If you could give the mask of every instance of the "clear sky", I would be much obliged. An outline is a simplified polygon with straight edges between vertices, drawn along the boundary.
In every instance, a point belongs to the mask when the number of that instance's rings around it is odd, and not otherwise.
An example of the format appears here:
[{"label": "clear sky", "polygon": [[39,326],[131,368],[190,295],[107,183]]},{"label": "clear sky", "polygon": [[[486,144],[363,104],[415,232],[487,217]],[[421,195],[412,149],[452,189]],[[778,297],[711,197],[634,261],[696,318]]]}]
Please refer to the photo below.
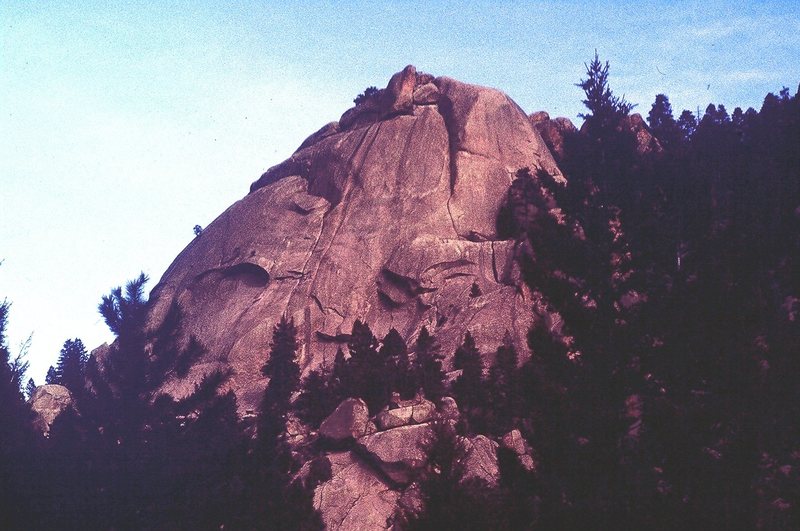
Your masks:
[{"label": "clear sky", "polygon": [[703,108],[711,102],[758,109],[765,94],[787,85],[794,94],[800,79],[800,3],[794,1],[602,2],[344,2],[51,2],[3,0],[0,4],[0,255],[0,297],[12,302],[8,334],[13,352],[32,333],[29,374],[40,384],[66,338],[80,337],[90,349],[111,338],[96,309],[102,295],[143,271],[151,277],[150,289],[191,237],[194,224],[205,226],[234,201],[245,195],[251,182],[272,165],[288,157],[307,135],[340,116],[367,85],[384,86],[391,75],[409,63],[426,72],[503,89],[529,113],[540,110],[577,120],[583,94],[575,86],[596,49],[611,65],[611,87],[646,114],[657,92],[667,93],[675,110]]}]

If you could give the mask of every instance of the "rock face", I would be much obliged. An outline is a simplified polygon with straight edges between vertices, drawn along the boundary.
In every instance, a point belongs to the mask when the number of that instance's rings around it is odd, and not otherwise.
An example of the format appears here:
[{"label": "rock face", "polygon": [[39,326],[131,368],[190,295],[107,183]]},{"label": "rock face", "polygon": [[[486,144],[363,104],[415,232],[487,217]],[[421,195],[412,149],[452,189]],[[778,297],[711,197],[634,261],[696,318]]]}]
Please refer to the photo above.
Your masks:
[{"label": "rock face", "polygon": [[397,491],[390,488],[386,483],[376,476],[366,464],[350,451],[326,455],[331,467],[331,479],[315,488],[313,501],[315,509],[319,511],[326,529],[333,530],[387,529],[391,527],[391,521],[401,494]]},{"label": "rock face", "polygon": [[44,435],[48,436],[53,423],[60,414],[69,408],[73,407],[74,400],[71,393],[66,387],[55,384],[48,384],[37,387],[30,398],[31,409],[35,414],[34,427]]},{"label": "rock face", "polygon": [[[173,303],[183,306],[184,330],[190,330],[208,349],[208,354],[192,367],[187,379],[171,381],[164,390],[179,396],[192,390],[194,383],[211,370],[231,367],[235,372],[230,382],[243,410],[254,409],[266,382],[259,371],[269,350],[272,329],[283,313],[293,318],[299,330],[300,361],[304,371],[332,364],[337,348],[345,343],[356,318],[366,321],[379,338],[394,326],[411,346],[423,325],[436,334],[450,370],[450,357],[469,329],[482,352],[495,351],[508,329],[520,352],[525,352],[526,334],[531,324],[530,297],[514,269],[514,242],[497,240],[496,213],[518,168],[544,169],[559,180],[564,179],[541,137],[524,112],[503,92],[417,72],[411,65],[393,76],[387,87],[309,137],[290,158],[265,172],[251,187],[251,193],[224,212],[174,260],[151,295],[150,326],[160,325]],[[480,296],[469,297],[473,283],[479,287]]]}]

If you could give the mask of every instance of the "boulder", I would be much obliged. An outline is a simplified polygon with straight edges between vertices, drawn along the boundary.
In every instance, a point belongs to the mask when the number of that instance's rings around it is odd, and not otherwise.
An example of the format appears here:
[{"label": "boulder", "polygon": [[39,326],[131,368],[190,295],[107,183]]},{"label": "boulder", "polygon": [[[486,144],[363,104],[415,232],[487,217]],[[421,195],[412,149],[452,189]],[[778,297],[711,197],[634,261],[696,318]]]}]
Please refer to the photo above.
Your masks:
[{"label": "boulder", "polygon": [[411,112],[413,101],[413,95],[417,80],[416,68],[412,65],[408,65],[401,71],[392,76],[383,94],[385,101],[385,105],[388,113]]},{"label": "boulder", "polygon": [[433,419],[436,409],[433,403],[424,399],[422,399],[416,403],[381,411],[376,417],[376,423],[379,429],[386,430],[407,425],[425,423]]},{"label": "boulder", "polygon": [[412,422],[419,424],[432,420],[436,409],[435,405],[431,402],[423,399],[423,400],[412,406]]},{"label": "boulder", "polygon": [[410,424],[412,420],[413,406],[406,406],[382,411],[376,416],[376,421],[377,427],[381,430],[386,430]]},{"label": "boulder", "polygon": [[66,410],[74,406],[74,401],[71,393],[68,388],[55,384],[48,384],[37,387],[34,391],[29,401],[31,409],[35,415],[33,426],[42,434],[47,437],[55,419]]},{"label": "boulder", "polygon": [[356,451],[368,461],[373,464],[395,484],[400,485],[407,485],[424,465],[426,460],[425,446],[433,435],[429,424],[420,424],[400,427],[366,436],[357,440]]},{"label": "boulder", "polygon": [[499,445],[482,434],[477,436],[464,440],[465,452],[465,457],[463,461],[464,471],[462,480],[479,479],[483,480],[491,487],[496,486],[499,480],[499,470],[496,451]]},{"label": "boulder", "polygon": [[431,105],[436,104],[439,100],[439,91],[435,84],[430,82],[416,88],[413,93],[413,103],[417,105]]},{"label": "boulder", "polygon": [[358,531],[366,529],[373,529],[377,530],[390,528],[400,494],[375,475],[371,468],[352,452],[333,453],[325,457],[330,465],[331,478],[315,487],[313,499],[314,508],[319,511],[326,530],[333,531]]},{"label": "boulder", "polygon": [[320,435],[335,442],[341,442],[364,436],[368,433],[370,424],[368,408],[365,402],[359,398],[348,398],[341,403],[322,423],[319,430]]},{"label": "boulder", "polygon": [[523,437],[518,429],[514,429],[502,437],[500,444],[505,448],[512,451],[517,457],[517,459],[522,467],[529,472],[534,471],[536,467],[536,463],[533,457],[533,453],[531,448]]}]

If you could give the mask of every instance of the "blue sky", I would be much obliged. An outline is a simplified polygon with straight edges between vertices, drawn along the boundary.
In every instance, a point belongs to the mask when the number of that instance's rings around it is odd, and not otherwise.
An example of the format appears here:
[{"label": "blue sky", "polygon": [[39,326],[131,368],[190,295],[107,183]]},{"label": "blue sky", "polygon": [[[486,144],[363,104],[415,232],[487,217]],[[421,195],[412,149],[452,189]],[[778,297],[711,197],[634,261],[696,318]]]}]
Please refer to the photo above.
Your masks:
[{"label": "blue sky", "polygon": [[9,330],[12,351],[31,334],[30,373],[39,383],[66,338],[81,337],[90,349],[111,337],[95,310],[102,295],[144,270],[151,278],[150,288],[191,237],[194,224],[205,225],[247,192],[249,184],[267,168],[287,157],[308,134],[338,117],[367,85],[384,86],[391,74],[410,63],[427,72],[503,89],[528,112],[542,110],[577,120],[583,94],[575,86],[596,49],[611,65],[611,86],[646,114],[657,92],[668,94],[675,110],[703,108],[710,102],[759,108],[765,93],[787,86],[795,93],[800,77],[800,9],[796,2],[330,2],[19,2],[7,0],[0,5],[0,191],[0,296],[12,302]]}]

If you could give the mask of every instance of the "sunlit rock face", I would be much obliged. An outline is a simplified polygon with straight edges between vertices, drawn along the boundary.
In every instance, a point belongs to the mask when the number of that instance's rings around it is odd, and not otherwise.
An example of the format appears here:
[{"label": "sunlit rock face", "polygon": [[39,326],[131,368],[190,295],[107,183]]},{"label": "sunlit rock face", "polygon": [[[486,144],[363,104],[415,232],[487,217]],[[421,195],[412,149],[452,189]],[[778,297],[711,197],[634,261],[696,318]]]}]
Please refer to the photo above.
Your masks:
[{"label": "sunlit rock face", "polygon": [[70,390],[61,385],[53,384],[47,384],[37,387],[33,392],[29,402],[33,413],[35,415],[33,424],[35,429],[47,437],[56,418],[62,413],[68,409],[72,408],[74,404],[74,400]]},{"label": "sunlit rock face", "polygon": [[420,328],[427,326],[437,337],[447,358],[445,367],[468,329],[483,352],[494,352],[508,329],[522,353],[531,319],[531,301],[514,264],[515,243],[496,239],[497,212],[516,171],[523,167],[546,170],[558,180],[564,179],[541,137],[525,113],[510,98],[499,91],[423,74],[410,66],[394,75],[385,89],[346,112],[338,123],[330,123],[308,138],[294,154],[253,182],[250,193],[223,213],[175,259],[151,295],[150,326],[160,325],[173,302],[181,303],[184,314],[183,329],[194,334],[209,350],[184,379],[170,382],[166,389],[177,396],[189,391],[201,375],[216,368],[234,368],[231,384],[243,409],[254,408],[265,383],[259,371],[268,354],[272,329],[283,313],[293,318],[299,332],[301,366],[305,371],[331,363],[357,318],[367,322],[379,338],[394,326],[412,347]]}]

